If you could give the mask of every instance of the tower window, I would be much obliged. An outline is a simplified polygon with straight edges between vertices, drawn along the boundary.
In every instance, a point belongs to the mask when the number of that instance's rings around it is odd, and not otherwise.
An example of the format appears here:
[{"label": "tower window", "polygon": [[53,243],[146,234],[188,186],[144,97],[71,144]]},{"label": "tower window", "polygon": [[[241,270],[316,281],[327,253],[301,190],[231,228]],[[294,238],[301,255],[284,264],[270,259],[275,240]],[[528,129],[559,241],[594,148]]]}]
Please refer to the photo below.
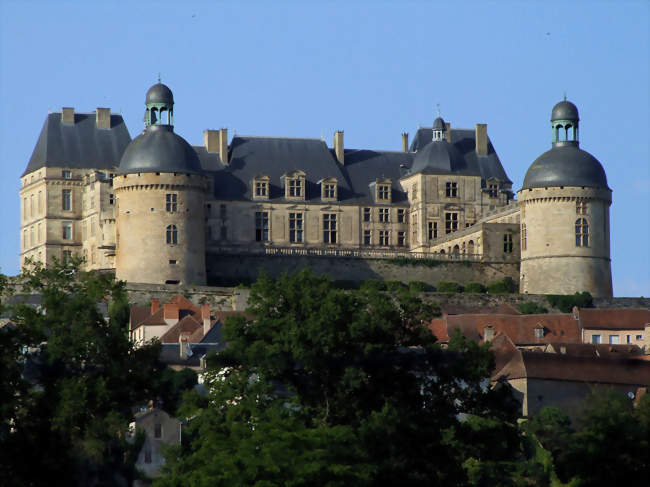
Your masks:
[{"label": "tower window", "polygon": [[448,233],[456,232],[458,229],[458,213],[452,212],[446,212],[445,215],[445,232]]},{"label": "tower window", "polygon": [[447,182],[446,185],[446,197],[458,197],[458,190],[457,183],[455,182]]},{"label": "tower window", "polygon": [[576,203],[576,214],[579,215],[587,215],[587,211],[588,207],[587,206],[587,202],[586,202],[582,200],[577,200]]},{"label": "tower window", "polygon": [[166,229],[166,243],[170,245],[174,245],[178,243],[178,231],[176,225],[169,225]]},{"label": "tower window", "polygon": [[70,189],[63,189],[62,192],[62,210],[65,211],[71,211],[72,209],[72,193]]},{"label": "tower window", "polygon": [[115,201],[115,199],[114,194],[110,193],[112,194],[109,194],[109,205],[114,205]]},{"label": "tower window", "polygon": [[380,208],[379,211],[379,222],[384,223],[388,223],[389,221],[389,208]]},{"label": "tower window", "polygon": [[269,241],[269,212],[255,212],[255,237],[256,241],[260,242],[264,242]]},{"label": "tower window", "polygon": [[404,223],[405,221],[405,209],[400,208],[400,209],[397,210],[397,222],[400,223]]},{"label": "tower window", "polygon": [[577,247],[589,247],[589,224],[585,218],[578,218],[575,223],[575,239]]},{"label": "tower window", "polygon": [[177,210],[177,194],[173,193],[170,193],[166,194],[166,211],[169,212],[176,212]]},{"label": "tower window", "polygon": [[336,218],[336,214],[323,214],[323,239],[324,243],[332,243],[332,244],[337,242],[337,233]]},{"label": "tower window", "polygon": [[488,189],[489,197],[494,198],[498,197],[498,185],[496,184],[489,184]]},{"label": "tower window", "polygon": [[512,253],[513,251],[513,238],[512,234],[508,233],[504,234],[503,245],[504,253]]},{"label": "tower window", "polygon": [[522,222],[521,227],[521,246],[522,250],[526,250],[527,246],[527,231],[526,224]]},{"label": "tower window", "polygon": [[303,213],[289,213],[289,239],[291,243],[303,243]]},{"label": "tower window", "polygon": [[72,222],[63,222],[62,225],[62,238],[65,240],[72,240]]}]

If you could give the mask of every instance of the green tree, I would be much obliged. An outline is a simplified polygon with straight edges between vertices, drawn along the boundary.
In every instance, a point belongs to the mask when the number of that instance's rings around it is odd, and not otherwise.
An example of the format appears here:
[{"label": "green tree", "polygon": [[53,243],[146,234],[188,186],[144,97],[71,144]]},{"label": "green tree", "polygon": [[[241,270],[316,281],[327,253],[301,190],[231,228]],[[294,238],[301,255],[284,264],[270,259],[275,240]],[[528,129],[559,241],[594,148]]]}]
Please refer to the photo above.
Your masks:
[{"label": "green tree", "polygon": [[110,275],[80,272],[76,261],[66,264],[58,264],[46,269],[37,263],[23,271],[24,292],[41,294],[41,310],[25,305],[16,305],[12,312],[16,328],[0,332],[0,355],[3,361],[0,387],[2,391],[2,430],[0,434],[0,469],[4,478],[3,485],[51,485],[54,479],[64,479],[73,485],[112,484],[135,478],[134,461],[139,445],[127,441],[128,426],[133,416],[131,408],[155,396],[151,379],[159,370],[157,361],[159,350],[156,346],[134,349],[126,333],[123,321],[104,319],[98,307],[100,303],[110,304],[113,311],[119,310],[115,303],[125,302],[126,294],[123,283],[117,283]]},{"label": "green tree", "polygon": [[[191,439],[168,455],[167,476],[156,483],[163,486],[198,485],[463,485],[469,482],[465,461],[471,458],[478,464],[519,460],[521,449],[515,421],[516,413],[504,389],[490,389],[488,378],[494,364],[490,349],[458,337],[452,340],[449,352],[441,349],[425,325],[439,310],[405,291],[391,297],[372,289],[355,292],[336,290],[329,279],[304,271],[275,281],[265,276],[252,286],[249,304],[254,320],[239,317],[229,320],[224,331],[230,346],[213,358],[206,382],[211,392],[207,403],[192,405]],[[490,437],[499,441],[499,448],[469,443]]]}]

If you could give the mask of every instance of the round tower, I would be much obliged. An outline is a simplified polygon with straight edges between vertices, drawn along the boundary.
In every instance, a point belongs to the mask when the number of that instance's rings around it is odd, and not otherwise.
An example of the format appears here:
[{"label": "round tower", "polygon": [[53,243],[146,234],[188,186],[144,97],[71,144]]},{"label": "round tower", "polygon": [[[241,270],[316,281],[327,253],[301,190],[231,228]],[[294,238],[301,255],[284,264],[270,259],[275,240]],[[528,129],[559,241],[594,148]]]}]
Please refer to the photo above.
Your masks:
[{"label": "round tower", "polygon": [[159,83],[149,89],[146,96],[145,130],[128,145],[121,159],[118,174],[113,181],[116,198],[116,277],[125,281],[161,284],[202,285],[206,284],[204,202],[208,181],[202,170],[196,151],[173,130],[173,94],[166,85]]},{"label": "round tower", "polygon": [[551,117],[552,137],[552,148],[537,158],[528,169],[522,187],[518,192],[521,221],[521,254],[520,291],[534,294],[570,294],[587,291],[594,297],[612,297],[609,209],[612,193],[608,186],[604,169],[596,158],[579,148],[579,116],[577,107],[565,99],[554,106]]}]

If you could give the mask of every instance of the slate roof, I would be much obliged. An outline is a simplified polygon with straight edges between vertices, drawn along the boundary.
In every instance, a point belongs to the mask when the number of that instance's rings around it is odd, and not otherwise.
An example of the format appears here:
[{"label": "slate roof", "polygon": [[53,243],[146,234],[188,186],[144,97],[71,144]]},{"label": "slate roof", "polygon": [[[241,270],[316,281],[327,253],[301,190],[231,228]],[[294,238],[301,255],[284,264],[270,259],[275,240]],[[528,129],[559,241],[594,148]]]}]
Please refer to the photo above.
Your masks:
[{"label": "slate roof", "polygon": [[586,329],[598,329],[621,330],[631,329],[642,330],[645,328],[645,324],[650,323],[650,309],[642,308],[630,308],[626,309],[578,309],[578,315],[581,326]]},{"label": "slate roof", "polygon": [[200,344],[191,344],[192,355],[184,359],[180,355],[180,346],[177,342],[176,344],[162,344],[159,358],[161,362],[167,365],[175,365],[196,367],[200,367],[200,358],[214,352],[222,351],[226,347],[226,343]]},{"label": "slate roof", "polygon": [[65,167],[81,169],[110,169],[118,166],[122,155],[131,139],[124,121],[121,115],[111,115],[111,129],[96,128],[96,113],[74,113],[75,124],[61,124],[61,112],[48,114],[42,129],[40,135],[28,164],[22,176],[43,167]]}]

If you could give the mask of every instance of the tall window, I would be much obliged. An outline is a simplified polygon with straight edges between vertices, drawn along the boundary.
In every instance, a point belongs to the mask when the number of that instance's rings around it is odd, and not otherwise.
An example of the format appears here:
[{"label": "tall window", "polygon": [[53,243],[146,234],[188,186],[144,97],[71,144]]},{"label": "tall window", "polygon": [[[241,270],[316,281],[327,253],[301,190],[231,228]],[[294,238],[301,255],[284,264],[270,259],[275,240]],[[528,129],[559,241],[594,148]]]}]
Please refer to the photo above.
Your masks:
[{"label": "tall window", "polygon": [[458,192],[457,183],[455,182],[447,182],[446,185],[446,197],[456,197],[458,196]]},{"label": "tall window", "polygon": [[365,207],[367,208],[363,208],[363,221],[366,222],[370,222],[371,220],[371,208]]},{"label": "tall window", "polygon": [[405,221],[405,209],[399,208],[401,209],[397,209],[397,222],[400,223],[404,223]]},{"label": "tall window", "polygon": [[288,196],[291,197],[298,197],[302,196],[303,193],[302,188],[302,181],[299,179],[291,179],[287,182],[289,183],[288,189],[289,187],[289,192]]},{"label": "tall window", "polygon": [[62,210],[65,211],[71,211],[72,209],[72,200],[71,202],[72,197],[71,190],[69,189],[63,189],[62,192]]},{"label": "tall window", "polygon": [[447,212],[445,215],[445,232],[448,233],[456,232],[458,229],[458,213],[451,212]]},{"label": "tall window", "polygon": [[587,215],[587,204],[588,203],[583,200],[577,200],[576,203],[576,214],[579,215]]},{"label": "tall window", "polygon": [[379,233],[379,245],[384,246],[388,246],[389,244],[389,240],[390,232],[387,230],[380,230]]},{"label": "tall window", "polygon": [[323,192],[323,198],[328,199],[336,199],[336,184],[334,183],[324,183]]},{"label": "tall window", "polygon": [[489,184],[488,187],[488,191],[489,197],[494,198],[496,198],[498,195],[498,185],[496,184]]},{"label": "tall window", "polygon": [[575,223],[575,241],[577,247],[589,247],[589,226],[587,220],[584,218],[578,218]]},{"label": "tall window", "polygon": [[521,246],[522,250],[526,250],[527,246],[527,231],[526,224],[522,222],[521,227]]},{"label": "tall window", "polygon": [[227,218],[227,205],[225,204],[220,204],[220,217],[223,221],[224,220]]},{"label": "tall window", "polygon": [[336,214],[323,214],[323,239],[324,243],[337,243],[337,233],[336,218]]},{"label": "tall window", "polygon": [[264,242],[269,241],[269,213],[264,211],[262,212],[255,212],[255,237],[256,241],[260,242]]},{"label": "tall window", "polygon": [[177,210],[177,194],[173,193],[170,193],[166,194],[166,211],[169,212],[176,212]]},{"label": "tall window", "polygon": [[390,185],[386,184],[378,184],[377,187],[377,199],[381,201],[389,201],[390,199]]},{"label": "tall window", "polygon": [[389,221],[389,208],[380,208],[379,211],[379,222],[386,223],[390,222]]},{"label": "tall window", "polygon": [[397,245],[401,247],[405,246],[406,242],[406,232],[402,231],[399,231],[398,234],[398,238]]},{"label": "tall window", "polygon": [[428,224],[428,239],[431,240],[438,238],[438,223],[434,221],[429,221]]},{"label": "tall window", "polygon": [[592,338],[591,343],[594,344],[600,344],[601,342],[601,335],[597,334],[593,334],[591,338]]},{"label": "tall window", "polygon": [[113,193],[110,193],[109,196],[109,205],[114,205],[115,201],[115,198]]},{"label": "tall window", "polygon": [[371,231],[369,230],[364,230],[364,234],[363,239],[364,245],[371,245]]},{"label": "tall window", "polygon": [[39,243],[43,241],[42,230],[42,225],[40,222],[38,225],[38,241]]},{"label": "tall window", "polygon": [[173,245],[178,243],[178,231],[176,225],[169,225],[166,229],[166,243],[170,245]]},{"label": "tall window", "polygon": [[66,264],[71,261],[72,255],[72,251],[68,250],[63,250],[62,253],[62,260],[64,264]]},{"label": "tall window", "polygon": [[255,196],[258,197],[268,197],[268,182],[266,181],[256,181],[255,184]]},{"label": "tall window", "polygon": [[295,243],[303,243],[303,213],[289,213],[289,238],[290,242]]},{"label": "tall window", "polygon": [[512,234],[508,233],[504,234],[503,245],[504,253],[512,253],[513,249],[513,239]]},{"label": "tall window", "polygon": [[30,246],[33,246],[35,243],[35,232],[34,227],[33,225],[30,229]]},{"label": "tall window", "polygon": [[30,195],[30,216],[33,217],[34,215],[35,210],[34,195],[32,195],[34,194]]},{"label": "tall window", "polygon": [[62,238],[65,240],[72,240],[72,223],[70,222],[63,222],[62,225]]}]

